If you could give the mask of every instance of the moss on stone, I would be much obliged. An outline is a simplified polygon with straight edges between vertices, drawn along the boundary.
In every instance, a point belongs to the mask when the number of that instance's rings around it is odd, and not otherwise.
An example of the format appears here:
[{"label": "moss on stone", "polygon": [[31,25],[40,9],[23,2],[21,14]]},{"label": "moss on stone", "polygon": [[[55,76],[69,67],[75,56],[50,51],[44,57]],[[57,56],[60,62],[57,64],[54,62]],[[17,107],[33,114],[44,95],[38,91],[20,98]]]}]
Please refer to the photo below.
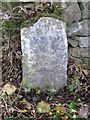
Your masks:
[{"label": "moss on stone", "polygon": [[61,20],[63,20],[61,17],[55,14],[42,13],[41,13],[39,14],[38,14],[34,17],[21,23],[21,28],[25,27],[26,26],[33,26],[34,23],[37,22],[40,17],[51,17]]},{"label": "moss on stone", "polygon": [[55,15],[61,15],[61,14],[63,10],[63,8],[58,7],[60,8],[56,7],[54,11]]}]

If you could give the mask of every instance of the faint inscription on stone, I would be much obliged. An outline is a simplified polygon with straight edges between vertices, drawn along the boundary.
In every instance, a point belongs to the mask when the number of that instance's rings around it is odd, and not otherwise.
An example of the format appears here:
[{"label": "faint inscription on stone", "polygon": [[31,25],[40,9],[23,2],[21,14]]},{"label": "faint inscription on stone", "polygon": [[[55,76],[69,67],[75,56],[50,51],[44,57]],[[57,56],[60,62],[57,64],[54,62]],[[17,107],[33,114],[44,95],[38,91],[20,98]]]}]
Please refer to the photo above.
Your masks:
[{"label": "faint inscription on stone", "polygon": [[66,27],[65,23],[63,21],[50,17],[41,17],[31,28],[31,26],[28,28],[23,28],[21,31],[21,40],[22,54],[22,58],[23,76],[23,80],[24,88],[30,91],[31,87],[38,87],[41,89],[49,90],[51,91],[55,91],[60,90],[58,89],[62,87],[66,84],[67,78],[67,58],[68,60],[67,53],[67,44]]}]

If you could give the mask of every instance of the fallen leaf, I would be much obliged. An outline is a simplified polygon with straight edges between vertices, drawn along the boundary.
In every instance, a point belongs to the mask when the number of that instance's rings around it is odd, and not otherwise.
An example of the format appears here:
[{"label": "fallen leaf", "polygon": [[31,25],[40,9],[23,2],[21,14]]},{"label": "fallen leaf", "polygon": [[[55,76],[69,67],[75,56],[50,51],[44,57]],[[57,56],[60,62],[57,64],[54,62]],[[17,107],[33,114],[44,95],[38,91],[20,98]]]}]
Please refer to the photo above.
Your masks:
[{"label": "fallen leaf", "polygon": [[59,112],[63,115],[64,115],[66,111],[65,111],[64,107],[60,106],[55,107],[56,111]]},{"label": "fallen leaf", "polygon": [[47,103],[43,101],[42,101],[38,103],[37,107],[37,111],[40,113],[46,113],[50,112],[50,105]]},{"label": "fallen leaf", "polygon": [[12,95],[16,90],[16,87],[12,84],[8,83],[5,85],[4,86],[2,89],[5,94],[5,91],[8,95]]},{"label": "fallen leaf", "polygon": [[24,108],[30,110],[31,108],[31,104],[25,99],[24,98],[21,102],[21,104],[23,107]]},{"label": "fallen leaf", "polygon": [[74,92],[74,85],[73,84],[69,86],[70,92]]},{"label": "fallen leaf", "polygon": [[80,70],[81,67],[81,64],[77,64],[77,66]]},{"label": "fallen leaf", "polygon": [[72,101],[69,106],[70,109],[74,109],[75,111],[76,107],[76,103],[73,101]]},{"label": "fallen leaf", "polygon": [[20,102],[25,103],[28,101],[25,99],[24,99]]},{"label": "fallen leaf", "polygon": [[77,117],[77,115],[75,114],[71,117],[74,119],[78,118]]},{"label": "fallen leaf", "polygon": [[86,77],[88,75],[88,71],[85,69],[83,69],[82,72]]},{"label": "fallen leaf", "polygon": [[32,108],[31,104],[28,102],[27,101],[25,108],[29,110]]},{"label": "fallen leaf", "polygon": [[38,88],[36,91],[36,94],[40,94],[41,92]]},{"label": "fallen leaf", "polygon": [[68,116],[66,119],[66,117],[62,117],[62,120],[68,120]]}]

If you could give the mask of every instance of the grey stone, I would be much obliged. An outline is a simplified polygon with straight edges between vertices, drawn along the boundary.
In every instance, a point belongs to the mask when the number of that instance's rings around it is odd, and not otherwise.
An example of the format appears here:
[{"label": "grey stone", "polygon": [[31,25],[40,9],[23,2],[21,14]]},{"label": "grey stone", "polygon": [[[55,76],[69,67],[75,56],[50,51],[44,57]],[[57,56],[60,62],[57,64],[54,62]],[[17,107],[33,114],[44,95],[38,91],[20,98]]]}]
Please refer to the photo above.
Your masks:
[{"label": "grey stone", "polygon": [[64,1],[65,2],[61,2],[61,6],[64,10],[67,6],[67,3]]},{"label": "grey stone", "polygon": [[88,36],[88,48],[90,48],[90,36]]},{"label": "grey stone", "polygon": [[81,59],[81,57],[79,58],[70,56],[70,60],[71,59],[77,64],[82,64],[82,63],[88,66],[90,62],[89,63],[89,58],[82,57]]},{"label": "grey stone", "polygon": [[90,20],[90,10],[88,10],[86,9],[85,11],[85,8],[82,12],[82,19],[88,19],[89,18]]},{"label": "grey stone", "polygon": [[2,19],[7,20],[10,18],[7,14],[0,12],[0,20],[4,20]]},{"label": "grey stone", "polygon": [[88,41],[88,37],[79,37],[79,46],[82,47],[88,47],[89,42]]},{"label": "grey stone", "polygon": [[71,59],[77,64],[83,63],[83,60],[80,58],[72,57],[70,54],[68,59]]},{"label": "grey stone", "polygon": [[[41,17],[32,27],[28,28],[23,28],[21,31],[21,39],[22,53],[22,57],[23,75],[23,85],[26,90],[30,90],[32,86],[33,87],[38,87],[41,89],[53,91],[57,91],[58,90],[66,84],[67,78],[67,61],[68,57],[67,50],[67,38],[65,30],[66,29],[66,25],[63,21],[50,17]],[[28,84],[28,86],[24,86],[26,85],[27,82]]]},{"label": "grey stone", "polygon": [[90,1],[88,0],[79,0],[77,1],[81,2],[82,6],[83,4],[83,9],[87,9],[88,10],[90,5]]},{"label": "grey stone", "polygon": [[77,3],[72,2],[63,12],[62,15],[62,17],[66,23],[67,22],[77,21],[81,19],[81,12],[79,7]]},{"label": "grey stone", "polygon": [[88,19],[84,20],[83,21],[74,23],[68,24],[67,29],[67,33],[69,37],[72,36],[78,35],[82,36],[86,36],[90,35],[90,26],[89,28],[90,24],[90,20],[86,20]]},{"label": "grey stone", "polygon": [[78,42],[79,41],[68,38],[68,42],[71,46],[76,47],[78,46]]},{"label": "grey stone", "polygon": [[83,60],[86,65],[89,66],[90,66],[89,63],[90,65],[90,57],[86,58],[83,59]]},{"label": "grey stone", "polygon": [[89,43],[90,39],[90,36],[83,37],[73,36],[72,39],[78,41],[79,42],[79,46],[82,47],[90,47],[90,41]]},{"label": "grey stone", "polygon": [[82,13],[82,19],[90,18],[90,2],[84,2],[81,0],[83,6]]},{"label": "grey stone", "polygon": [[71,38],[74,40],[78,41],[79,43],[79,36],[72,36]]},{"label": "grey stone", "polygon": [[76,47],[78,48],[69,48],[69,52],[71,56],[76,57],[90,57],[88,56],[89,50],[89,48],[82,48]]},{"label": "grey stone", "polygon": [[35,7],[33,3],[25,3],[23,6],[25,9],[34,10],[34,6]]},{"label": "grey stone", "polygon": [[90,10],[90,0],[87,4],[87,9]]},{"label": "grey stone", "polygon": [[76,64],[82,64],[83,62],[83,60],[79,58],[73,58],[73,60],[74,60]]}]

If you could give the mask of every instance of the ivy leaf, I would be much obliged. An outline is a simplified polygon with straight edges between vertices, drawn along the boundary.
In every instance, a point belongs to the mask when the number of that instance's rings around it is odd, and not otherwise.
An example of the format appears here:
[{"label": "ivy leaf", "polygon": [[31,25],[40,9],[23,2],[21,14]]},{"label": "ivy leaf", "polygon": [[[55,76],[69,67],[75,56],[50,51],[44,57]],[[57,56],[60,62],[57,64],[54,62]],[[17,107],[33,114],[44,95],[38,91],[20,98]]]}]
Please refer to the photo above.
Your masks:
[{"label": "ivy leaf", "polygon": [[43,101],[42,101],[38,103],[37,107],[37,111],[40,113],[46,113],[50,112],[50,105]]},{"label": "ivy leaf", "polygon": [[69,86],[70,92],[74,92],[74,85],[73,84]]},{"label": "ivy leaf", "polygon": [[26,103],[28,101],[24,98],[21,102]]},{"label": "ivy leaf", "polygon": [[40,94],[41,93],[40,89],[36,89],[36,94]]},{"label": "ivy leaf", "polygon": [[8,95],[12,95],[16,90],[16,87],[12,84],[8,83],[5,85],[4,86],[2,89],[5,94],[5,91]]},{"label": "ivy leaf", "polygon": [[73,101],[72,101],[69,106],[70,109],[74,109],[75,111],[76,107],[76,103]]},{"label": "ivy leaf", "polygon": [[78,117],[75,113],[72,117],[74,119],[76,119]]},{"label": "ivy leaf", "polygon": [[77,66],[80,70],[81,67],[81,64],[77,64]]}]

